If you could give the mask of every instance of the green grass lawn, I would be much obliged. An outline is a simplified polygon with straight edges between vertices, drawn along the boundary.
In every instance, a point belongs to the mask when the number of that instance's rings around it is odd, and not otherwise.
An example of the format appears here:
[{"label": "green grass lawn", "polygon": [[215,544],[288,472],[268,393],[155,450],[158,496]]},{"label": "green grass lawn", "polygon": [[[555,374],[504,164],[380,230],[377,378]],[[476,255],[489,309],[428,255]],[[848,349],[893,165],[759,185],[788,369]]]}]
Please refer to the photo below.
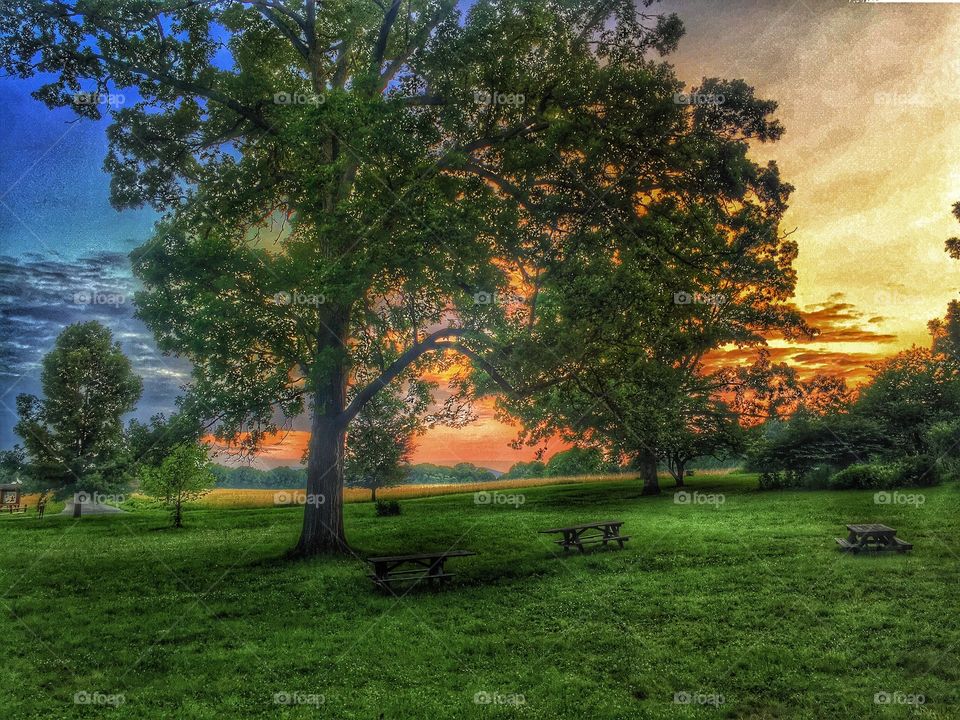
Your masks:
[{"label": "green grass lawn", "polygon": [[[923,505],[877,505],[869,492],[757,492],[752,476],[692,477],[691,491],[723,494],[723,504],[675,503],[672,489],[657,498],[641,498],[636,481],[523,489],[523,505],[476,505],[471,494],[405,501],[400,517],[376,518],[369,503],[346,506],[348,534],[359,556],[451,548],[473,549],[481,554],[449,563],[458,578],[443,592],[415,591],[398,598],[375,593],[359,560],[285,561],[284,554],[299,534],[300,509],[191,510],[182,531],[165,529],[166,515],[143,510],[120,517],[0,518],[0,610],[3,614],[0,667],[0,718],[416,718],[824,718],[852,720],[907,717],[960,718],[960,601],[960,488],[952,484],[924,491]],[[565,555],[538,528],[613,517],[625,520],[627,549]],[[907,555],[847,556],[837,551],[833,538],[854,521],[889,523],[916,548]],[[876,693],[925,696],[923,706],[875,703]],[[90,694],[119,705],[76,704],[75,693]],[[701,704],[675,702],[676,693],[688,693]],[[278,693],[302,704],[277,704]]]}]

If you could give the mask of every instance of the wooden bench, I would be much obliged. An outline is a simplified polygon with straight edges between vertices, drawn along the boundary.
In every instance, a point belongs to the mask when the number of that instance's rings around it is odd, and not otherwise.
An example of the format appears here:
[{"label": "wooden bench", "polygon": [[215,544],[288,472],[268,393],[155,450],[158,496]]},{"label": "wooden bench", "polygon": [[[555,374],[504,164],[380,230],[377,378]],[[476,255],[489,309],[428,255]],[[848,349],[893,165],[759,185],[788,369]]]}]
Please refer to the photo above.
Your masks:
[{"label": "wooden bench", "polygon": [[389,591],[394,583],[409,582],[416,584],[426,579],[432,588],[437,588],[455,575],[445,571],[444,565],[448,558],[474,556],[476,552],[461,550],[451,550],[440,552],[366,558],[373,566],[373,572],[368,575],[378,588]]},{"label": "wooden bench", "polygon": [[842,551],[856,553],[863,551],[888,551],[905,552],[913,549],[913,545],[901,539],[896,537],[896,530],[881,524],[852,524],[847,526],[849,534],[847,538],[834,538]]},{"label": "wooden bench", "polygon": [[612,541],[618,543],[620,548],[624,548],[624,542],[631,538],[620,534],[620,530],[624,521],[612,520],[577,525],[566,527],[554,528],[538,531],[542,534],[562,534],[562,539],[554,541],[567,551],[572,547],[577,547],[581,552],[585,552],[585,544],[601,544],[605,546]]},{"label": "wooden bench", "polygon": [[11,514],[17,514],[21,513],[25,514],[27,510],[26,506],[21,504],[6,504],[1,506],[0,507],[0,512],[6,511]]}]

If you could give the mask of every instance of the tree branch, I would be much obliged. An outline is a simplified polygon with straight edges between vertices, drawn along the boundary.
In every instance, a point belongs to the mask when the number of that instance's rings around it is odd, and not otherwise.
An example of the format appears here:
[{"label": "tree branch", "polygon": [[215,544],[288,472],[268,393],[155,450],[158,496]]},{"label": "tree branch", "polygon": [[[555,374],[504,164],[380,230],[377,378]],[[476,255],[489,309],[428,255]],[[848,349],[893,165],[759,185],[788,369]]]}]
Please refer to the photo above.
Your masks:
[{"label": "tree branch", "polygon": [[337,418],[338,424],[344,427],[355,417],[362,407],[380,391],[404,371],[409,365],[426,352],[436,349],[442,346],[440,341],[447,338],[460,337],[468,332],[466,328],[455,328],[451,327],[438,330],[426,336],[422,341],[415,343],[403,353],[377,378],[360,390],[347,407]]},{"label": "tree branch", "polygon": [[382,23],[373,49],[371,61],[371,69],[378,77],[380,74],[380,69],[383,62],[391,30],[397,16],[402,0],[393,0],[386,13]]},{"label": "tree branch", "polygon": [[[416,51],[425,45],[434,29],[451,13],[456,6],[456,2],[448,1],[439,7],[437,11],[416,35],[414,39],[399,56],[394,59],[380,77],[379,86],[380,93],[386,88],[402,67]],[[379,72],[379,63],[376,70]]]},{"label": "tree branch", "polygon": [[[276,5],[261,0],[252,3],[260,12],[266,18],[286,37],[301,56],[309,65],[311,61],[311,52],[308,46],[282,19],[275,10]],[[281,10],[287,18],[292,17],[302,32],[305,28],[295,14]],[[311,42],[308,36],[305,41]]]}]

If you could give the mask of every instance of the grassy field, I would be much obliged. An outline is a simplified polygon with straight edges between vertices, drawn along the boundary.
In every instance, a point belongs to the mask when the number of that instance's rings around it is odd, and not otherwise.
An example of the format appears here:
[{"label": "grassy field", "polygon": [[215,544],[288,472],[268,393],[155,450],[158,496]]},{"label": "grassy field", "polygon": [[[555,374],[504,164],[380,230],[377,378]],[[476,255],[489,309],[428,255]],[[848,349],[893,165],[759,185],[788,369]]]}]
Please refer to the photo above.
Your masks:
[{"label": "grassy field", "polygon": [[[449,484],[418,484],[402,485],[380,489],[377,494],[379,500],[400,500],[462,493],[581,483],[611,482],[611,474],[597,475],[567,476],[489,481],[485,482]],[[284,506],[303,505],[306,491],[294,489],[246,489],[216,488],[197,502],[198,506],[238,508],[262,508]],[[360,488],[345,488],[344,499],[345,503],[371,502],[371,491]],[[32,513],[40,494],[24,494],[22,501]],[[63,501],[50,501],[47,512],[53,513],[62,511],[64,505]],[[728,471],[709,471],[699,471],[706,474],[727,474]],[[132,509],[142,503],[124,504],[127,509]],[[634,476],[624,475],[621,479],[632,480]],[[668,475],[662,475],[663,481],[667,481]]]},{"label": "grassy field", "polygon": [[[402,500],[445,495],[569,484],[611,482],[611,475],[517,479],[455,484],[412,484],[378,489],[377,498],[383,500]],[[305,499],[305,490],[238,489],[216,488],[199,502],[204,505],[226,507],[266,507],[280,505],[302,505]],[[366,502],[371,501],[371,491],[360,488],[346,488],[344,492],[345,503]],[[625,480],[634,478],[625,475]]]},{"label": "grassy field", "polygon": [[[358,556],[458,547],[481,553],[448,566],[459,575],[448,590],[391,597],[374,592],[359,559],[287,561],[283,555],[298,537],[300,509],[204,507],[191,510],[182,531],[166,529],[166,515],[152,509],[105,517],[0,518],[0,608],[4,616],[0,670],[0,717],[5,718],[518,718],[845,718],[960,718],[960,624],[957,595],[960,565],[960,487],[948,485],[924,491],[923,504],[876,504],[871,492],[756,492],[754,477],[734,475],[693,477],[687,502],[676,502],[672,490],[657,498],[641,498],[636,480],[507,489],[498,501],[478,505],[470,493],[406,500],[400,517],[376,518],[369,502],[346,506],[348,533]],[[619,517],[632,538],[625,549],[563,556],[539,527]],[[853,557],[838,553],[832,538],[852,521],[889,523],[916,546],[909,555]]]}]

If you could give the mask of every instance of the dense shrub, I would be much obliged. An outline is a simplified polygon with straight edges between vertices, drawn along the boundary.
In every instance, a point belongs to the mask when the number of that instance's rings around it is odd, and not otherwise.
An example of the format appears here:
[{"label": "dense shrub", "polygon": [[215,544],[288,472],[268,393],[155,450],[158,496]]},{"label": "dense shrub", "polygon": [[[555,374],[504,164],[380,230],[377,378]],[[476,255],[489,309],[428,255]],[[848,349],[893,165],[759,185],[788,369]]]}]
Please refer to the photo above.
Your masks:
[{"label": "dense shrub", "polygon": [[929,455],[907,456],[894,464],[896,486],[930,486],[938,484],[941,479],[941,472],[936,458]]},{"label": "dense shrub", "polygon": [[938,484],[941,479],[940,469],[935,458],[928,455],[907,456],[894,462],[876,462],[856,464],[838,472],[831,477],[827,486],[831,489],[889,489],[901,487],[930,486]]},{"label": "dense shrub", "polygon": [[831,489],[879,489],[891,487],[894,483],[895,475],[895,469],[891,464],[875,463],[858,463],[850,466],[832,475],[828,480],[826,486]]},{"label": "dense shrub", "polygon": [[375,506],[377,516],[395,516],[401,514],[401,507],[398,501],[387,501],[377,500]]},{"label": "dense shrub", "polygon": [[761,490],[775,490],[786,489],[794,486],[794,481],[789,472],[783,471],[777,471],[773,472],[764,472],[759,475],[759,486]]},{"label": "dense shrub", "polygon": [[890,489],[902,487],[929,486],[938,484],[942,479],[943,472],[936,459],[928,455],[908,456],[895,462],[884,462],[878,461],[854,464],[840,470],[823,465],[812,468],[803,473],[792,471],[769,471],[759,474],[759,489],[764,490],[797,489],[822,489],[841,490],[864,489]]}]

